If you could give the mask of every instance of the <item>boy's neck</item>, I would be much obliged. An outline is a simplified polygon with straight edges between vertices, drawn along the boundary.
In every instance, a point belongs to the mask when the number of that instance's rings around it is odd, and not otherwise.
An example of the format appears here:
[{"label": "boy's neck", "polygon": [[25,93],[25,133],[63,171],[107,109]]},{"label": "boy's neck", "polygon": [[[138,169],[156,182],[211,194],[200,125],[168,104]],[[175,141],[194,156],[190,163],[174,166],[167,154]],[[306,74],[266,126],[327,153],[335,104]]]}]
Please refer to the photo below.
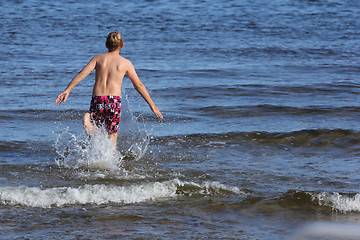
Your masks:
[{"label": "boy's neck", "polygon": [[119,54],[121,49],[115,49],[117,50],[111,51],[109,49],[108,53],[110,53]]}]

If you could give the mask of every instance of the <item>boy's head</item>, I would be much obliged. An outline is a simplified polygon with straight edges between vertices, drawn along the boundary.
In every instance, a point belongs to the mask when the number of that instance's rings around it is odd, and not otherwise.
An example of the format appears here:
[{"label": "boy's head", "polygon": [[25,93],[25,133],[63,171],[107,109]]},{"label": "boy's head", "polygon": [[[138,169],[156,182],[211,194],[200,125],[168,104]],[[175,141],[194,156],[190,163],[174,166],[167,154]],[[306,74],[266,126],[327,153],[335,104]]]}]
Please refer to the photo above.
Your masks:
[{"label": "boy's head", "polygon": [[108,34],[106,42],[106,46],[110,52],[114,51],[123,47],[123,43],[122,36],[120,33],[116,32],[112,32]]}]

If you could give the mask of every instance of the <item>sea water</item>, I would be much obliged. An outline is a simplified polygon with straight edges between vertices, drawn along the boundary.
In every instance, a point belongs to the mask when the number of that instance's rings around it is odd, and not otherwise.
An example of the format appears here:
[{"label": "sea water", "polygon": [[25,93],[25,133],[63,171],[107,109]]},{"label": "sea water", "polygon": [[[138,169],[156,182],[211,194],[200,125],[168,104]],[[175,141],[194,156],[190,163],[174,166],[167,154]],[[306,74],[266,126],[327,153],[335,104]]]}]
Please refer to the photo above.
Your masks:
[{"label": "sea water", "polygon": [[[289,239],[318,238],[353,239],[359,237],[360,215],[360,157],[360,98],[359,67],[360,5],[358,1],[270,1],[126,1],[56,1],[23,0],[0,2],[0,60],[1,64],[0,125],[0,239]],[[95,136],[88,137],[83,130],[82,117],[88,111],[94,80],[94,72],[81,82],[71,93],[66,103],[58,107],[54,103],[55,98],[94,55],[106,52],[105,39],[109,31],[118,31],[123,34],[125,45],[120,54],[132,61],[140,78],[164,116],[163,120],[157,119],[145,102],[134,89],[129,79],[125,77],[122,94],[122,112],[117,149],[100,128]]]}]

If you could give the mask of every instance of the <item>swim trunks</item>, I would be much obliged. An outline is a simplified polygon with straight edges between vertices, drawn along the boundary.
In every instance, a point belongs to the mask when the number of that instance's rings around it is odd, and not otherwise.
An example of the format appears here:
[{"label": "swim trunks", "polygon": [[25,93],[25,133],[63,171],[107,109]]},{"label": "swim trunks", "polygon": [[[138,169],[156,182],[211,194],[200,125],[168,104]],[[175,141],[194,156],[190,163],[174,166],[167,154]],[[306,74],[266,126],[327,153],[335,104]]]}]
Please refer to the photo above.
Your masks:
[{"label": "swim trunks", "polygon": [[94,125],[98,127],[105,126],[105,127],[109,134],[118,133],[118,127],[120,122],[121,104],[121,96],[93,96],[90,105],[90,119]]}]

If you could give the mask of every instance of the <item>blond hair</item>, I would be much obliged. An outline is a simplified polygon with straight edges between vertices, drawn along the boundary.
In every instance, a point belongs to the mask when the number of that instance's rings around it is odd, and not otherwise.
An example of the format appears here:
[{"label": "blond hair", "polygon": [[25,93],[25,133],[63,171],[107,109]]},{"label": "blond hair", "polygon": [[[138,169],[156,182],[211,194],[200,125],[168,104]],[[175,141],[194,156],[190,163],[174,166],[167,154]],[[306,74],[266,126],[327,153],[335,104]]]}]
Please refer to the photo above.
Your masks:
[{"label": "blond hair", "polygon": [[116,32],[112,32],[108,34],[106,42],[106,45],[109,51],[114,51],[118,49],[122,48],[123,42],[122,35],[120,33]]}]

